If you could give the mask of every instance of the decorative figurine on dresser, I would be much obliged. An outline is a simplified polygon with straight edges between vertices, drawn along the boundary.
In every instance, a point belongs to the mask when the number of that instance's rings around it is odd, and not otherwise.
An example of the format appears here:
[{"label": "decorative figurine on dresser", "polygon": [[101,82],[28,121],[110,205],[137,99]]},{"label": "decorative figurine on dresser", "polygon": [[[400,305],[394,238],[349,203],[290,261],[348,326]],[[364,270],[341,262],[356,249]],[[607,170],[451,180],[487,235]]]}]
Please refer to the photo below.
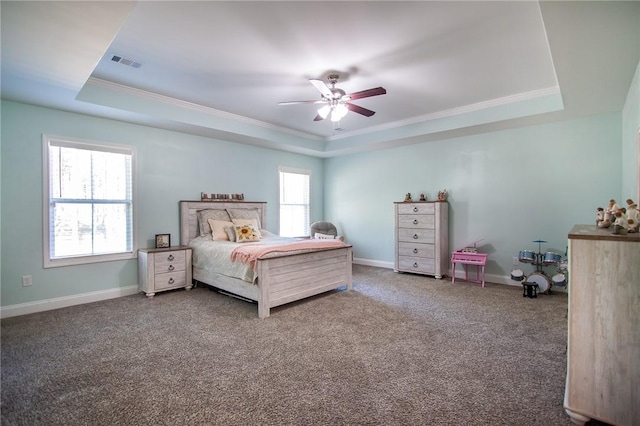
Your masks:
[{"label": "decorative figurine on dresser", "polygon": [[395,254],[394,271],[430,275],[440,280],[448,270],[449,263],[448,234],[448,203],[444,201],[406,202],[395,202]]}]

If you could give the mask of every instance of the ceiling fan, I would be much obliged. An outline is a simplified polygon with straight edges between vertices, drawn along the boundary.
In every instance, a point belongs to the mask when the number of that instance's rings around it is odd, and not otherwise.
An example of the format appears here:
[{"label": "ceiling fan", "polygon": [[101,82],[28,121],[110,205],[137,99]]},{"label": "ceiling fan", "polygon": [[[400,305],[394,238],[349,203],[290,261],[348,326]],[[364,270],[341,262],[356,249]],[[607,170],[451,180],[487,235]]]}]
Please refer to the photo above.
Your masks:
[{"label": "ceiling fan", "polygon": [[278,105],[312,104],[324,105],[319,108],[314,121],[321,121],[329,116],[332,122],[336,122],[341,120],[346,115],[349,110],[367,117],[374,116],[375,112],[366,108],[351,103],[351,101],[364,98],[386,94],[386,90],[381,87],[374,88],[348,94],[343,90],[335,87],[340,76],[333,74],[328,76],[330,87],[320,79],[309,79],[310,83],[319,90],[322,96],[320,100],[293,101],[279,102]]}]

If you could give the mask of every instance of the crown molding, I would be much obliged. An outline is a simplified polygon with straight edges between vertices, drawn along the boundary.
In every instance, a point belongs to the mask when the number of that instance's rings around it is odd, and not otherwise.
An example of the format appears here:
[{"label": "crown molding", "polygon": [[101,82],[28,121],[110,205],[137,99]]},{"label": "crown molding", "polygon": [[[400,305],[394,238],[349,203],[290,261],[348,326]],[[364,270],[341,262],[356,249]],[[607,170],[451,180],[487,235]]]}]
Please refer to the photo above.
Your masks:
[{"label": "crown molding", "polygon": [[160,103],[171,105],[181,109],[189,110],[247,125],[288,134],[294,136],[316,141],[325,141],[326,138],[300,131],[250,118],[245,116],[239,115],[194,103],[132,87],[94,77],[90,77],[87,81],[87,84],[108,89],[117,92]]},{"label": "crown molding", "polygon": [[388,130],[400,127],[446,118],[473,113],[488,109],[531,100],[547,96],[560,95],[560,90],[558,86],[554,86],[547,88],[523,93],[490,100],[464,106],[436,112],[403,120],[383,124],[356,131],[331,136],[325,139],[328,141],[338,140],[360,135],[364,135],[384,130]]}]

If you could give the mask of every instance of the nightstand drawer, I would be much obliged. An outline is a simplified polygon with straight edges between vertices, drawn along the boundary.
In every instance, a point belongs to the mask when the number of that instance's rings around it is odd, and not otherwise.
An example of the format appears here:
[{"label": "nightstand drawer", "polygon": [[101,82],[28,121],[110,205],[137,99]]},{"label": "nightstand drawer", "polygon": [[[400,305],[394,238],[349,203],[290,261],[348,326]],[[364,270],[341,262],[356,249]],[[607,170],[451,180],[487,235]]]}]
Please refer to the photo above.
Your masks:
[{"label": "nightstand drawer", "polygon": [[155,275],[155,291],[176,287],[184,287],[186,284],[186,275],[184,270],[182,271],[173,272],[158,274]]},{"label": "nightstand drawer", "polygon": [[156,274],[176,271],[184,271],[186,266],[185,257],[185,253],[184,249],[179,251],[170,251],[158,253],[154,253],[154,258],[155,264],[154,271]]}]

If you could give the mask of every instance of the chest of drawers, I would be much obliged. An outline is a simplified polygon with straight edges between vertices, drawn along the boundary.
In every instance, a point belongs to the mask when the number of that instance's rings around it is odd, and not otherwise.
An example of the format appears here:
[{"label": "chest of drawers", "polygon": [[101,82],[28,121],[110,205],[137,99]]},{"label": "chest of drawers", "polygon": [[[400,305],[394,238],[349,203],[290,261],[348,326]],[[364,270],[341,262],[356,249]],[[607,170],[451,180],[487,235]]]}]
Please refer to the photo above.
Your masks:
[{"label": "chest of drawers", "polygon": [[409,272],[434,276],[440,280],[448,270],[449,255],[448,250],[448,202],[396,202],[395,207],[395,263],[394,268],[396,272]]},{"label": "chest of drawers", "polygon": [[612,235],[611,229],[599,228],[595,225],[575,225],[568,236],[568,249],[569,255],[567,371],[564,406],[574,424],[584,424],[592,419],[619,426],[636,426],[640,424],[640,234]]},{"label": "chest of drawers", "polygon": [[188,247],[169,247],[171,248],[153,249],[140,249],[138,252],[138,280],[139,290],[143,292],[149,297],[153,297],[156,292],[179,288],[184,288],[188,290],[192,288],[192,250]]}]

